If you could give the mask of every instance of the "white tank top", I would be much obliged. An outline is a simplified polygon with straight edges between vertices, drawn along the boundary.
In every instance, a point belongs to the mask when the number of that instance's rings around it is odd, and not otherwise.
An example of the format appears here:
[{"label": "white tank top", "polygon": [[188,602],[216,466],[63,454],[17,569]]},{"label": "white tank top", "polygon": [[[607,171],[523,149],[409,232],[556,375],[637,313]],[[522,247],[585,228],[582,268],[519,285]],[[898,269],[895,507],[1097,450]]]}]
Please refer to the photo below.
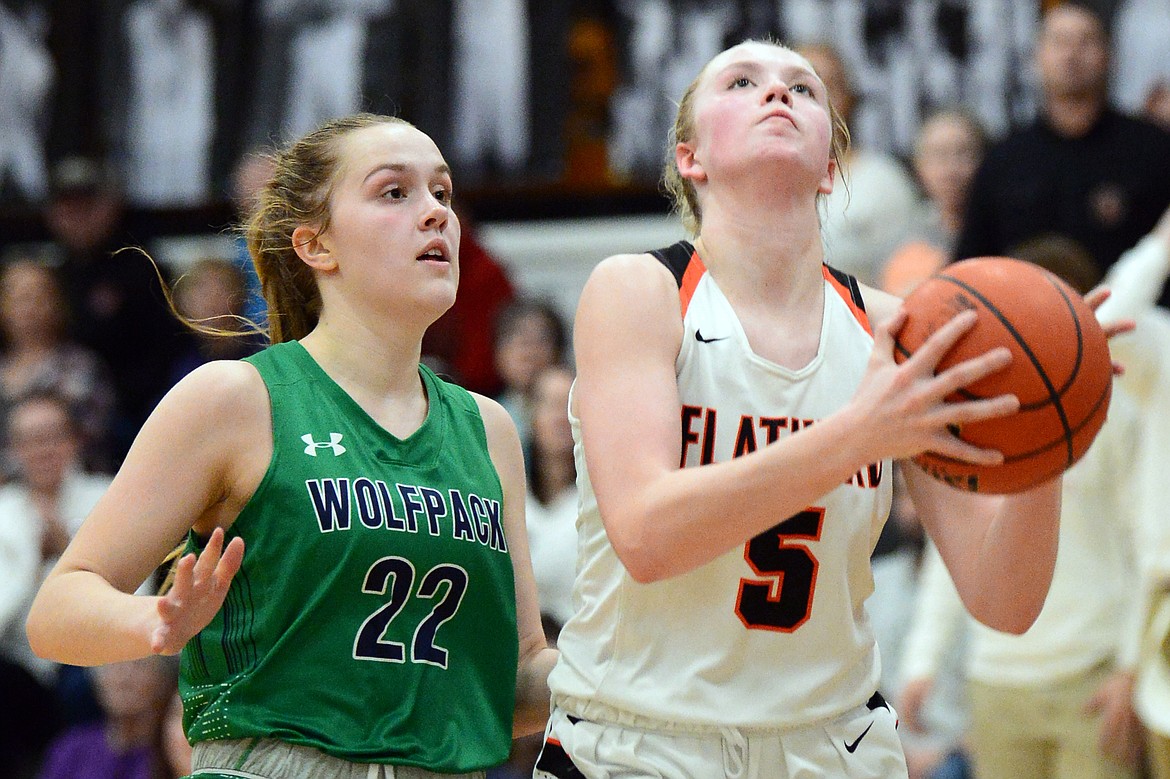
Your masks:
[{"label": "white tank top", "polygon": [[[889,461],[868,466],[793,518],[777,517],[776,527],[686,574],[646,585],[631,578],[608,542],[587,471],[578,419],[571,414],[580,498],[578,569],[573,595],[575,612],[559,636],[560,660],[549,679],[555,702],[571,714],[587,719],[674,730],[713,730],[721,727],[784,728],[829,719],[865,702],[875,693],[879,675],[877,648],[862,605],[873,589],[869,557],[889,511],[892,481]],[[689,243],[682,242],[652,254],[671,269],[679,283],[684,332],[676,367],[681,404],[680,462],[684,468],[725,461],[790,435],[839,409],[853,396],[866,367],[873,341],[859,291],[853,278],[824,266],[825,307],[818,355],[803,369],[792,371],[755,355],[731,306]]]}]

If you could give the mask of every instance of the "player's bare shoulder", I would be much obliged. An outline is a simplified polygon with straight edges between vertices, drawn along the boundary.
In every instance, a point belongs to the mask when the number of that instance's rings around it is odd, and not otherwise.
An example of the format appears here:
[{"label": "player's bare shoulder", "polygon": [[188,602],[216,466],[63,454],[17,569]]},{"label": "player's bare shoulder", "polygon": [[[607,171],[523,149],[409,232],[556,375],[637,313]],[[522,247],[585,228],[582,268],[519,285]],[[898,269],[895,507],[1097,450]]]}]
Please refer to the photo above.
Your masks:
[{"label": "player's bare shoulder", "polygon": [[870,286],[858,283],[869,320],[872,328],[876,329],[885,325],[899,310],[902,304],[902,298]]},{"label": "player's bare shoulder", "polygon": [[578,305],[575,332],[577,338],[609,333],[620,339],[628,339],[635,333],[653,340],[663,336],[669,341],[681,342],[682,328],[679,304],[679,288],[671,271],[650,253],[613,255],[600,262],[593,270],[583,290]]},{"label": "player's bare shoulder", "polygon": [[205,424],[231,424],[247,426],[249,422],[259,421],[267,424],[270,415],[267,389],[258,371],[251,364],[241,361],[211,361],[198,367],[178,382],[160,403],[160,410],[197,413]]}]

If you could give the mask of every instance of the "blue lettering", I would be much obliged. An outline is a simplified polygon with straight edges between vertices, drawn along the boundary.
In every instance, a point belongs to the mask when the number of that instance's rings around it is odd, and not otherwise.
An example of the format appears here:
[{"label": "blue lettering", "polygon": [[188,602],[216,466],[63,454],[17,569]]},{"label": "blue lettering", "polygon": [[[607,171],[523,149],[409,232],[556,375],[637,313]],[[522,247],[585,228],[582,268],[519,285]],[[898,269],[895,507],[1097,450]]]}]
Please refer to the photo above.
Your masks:
[{"label": "blue lettering", "polygon": [[353,481],[354,498],[362,525],[371,529],[377,529],[382,527],[384,523],[384,516],[381,509],[381,505],[378,499],[376,486],[369,478],[361,477]]},{"label": "blue lettering", "polygon": [[486,545],[490,537],[490,528],[485,520],[487,517],[487,510],[482,499],[478,495],[472,494],[469,498],[469,507],[475,522],[476,539],[482,544]]},{"label": "blue lettering", "polygon": [[377,480],[376,485],[381,501],[384,515],[386,519],[386,527],[391,530],[404,531],[406,527],[404,520],[395,513],[391,494],[387,485],[383,480]]},{"label": "blue lettering", "polygon": [[337,479],[309,480],[306,483],[321,532],[331,532],[335,529],[348,530],[350,526],[350,515],[351,509],[349,489],[349,480],[345,478]]},{"label": "blue lettering", "polygon": [[432,536],[440,535],[439,519],[446,516],[448,512],[441,491],[428,487],[421,487],[420,491],[425,507],[429,531]]},{"label": "blue lettering", "polygon": [[468,541],[475,541],[475,535],[470,518],[464,506],[462,496],[459,490],[451,489],[449,493],[453,512],[453,537]]},{"label": "blue lettering", "polygon": [[490,534],[490,547],[498,551],[507,552],[507,546],[501,521],[501,505],[499,501],[493,500],[484,500],[487,507],[491,533]]},{"label": "blue lettering", "polygon": [[418,487],[411,485],[405,485],[400,483],[396,485],[403,502],[406,524],[410,532],[417,532],[417,516],[424,511],[424,505],[417,499]]}]

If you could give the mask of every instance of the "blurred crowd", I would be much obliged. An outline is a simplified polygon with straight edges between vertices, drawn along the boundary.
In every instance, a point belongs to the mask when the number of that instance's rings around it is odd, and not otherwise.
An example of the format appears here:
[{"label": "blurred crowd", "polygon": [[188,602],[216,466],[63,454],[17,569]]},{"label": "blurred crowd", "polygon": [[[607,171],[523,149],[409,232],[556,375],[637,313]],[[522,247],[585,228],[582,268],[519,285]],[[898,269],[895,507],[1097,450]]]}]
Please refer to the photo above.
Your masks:
[{"label": "blurred crowd", "polygon": [[[939,561],[896,489],[894,512],[874,552],[875,592],[869,604],[883,658],[885,693],[899,708],[912,777],[1170,777],[1170,524],[1158,487],[1170,443],[1170,321],[1165,310],[1170,253],[1170,9],[1154,0],[1030,4],[993,0],[710,2],[703,0],[596,0],[562,4],[508,0],[106,0],[90,3],[2,0],[0,15],[0,196],[18,229],[0,240],[0,700],[0,777],[179,777],[188,771],[174,663],[160,658],[88,670],[50,665],[30,653],[22,626],[32,595],[106,485],[158,398],[203,361],[242,357],[263,347],[264,305],[245,247],[176,267],[135,249],[161,233],[153,208],[198,208],[223,200],[240,216],[267,172],[264,148],[330,117],[364,107],[403,115],[452,152],[456,181],[488,189],[542,181],[569,192],[639,183],[654,188],[673,99],[710,55],[743,36],[773,35],[796,44],[817,70],[854,133],[843,176],[821,215],[827,262],[899,295],[956,258],[1004,254],[1037,262],[1085,293],[1103,280],[1117,290],[1102,316],[1135,318],[1138,330],[1115,344],[1127,366],[1101,439],[1068,475],[1056,580],[1037,627],[1017,639],[978,629],[967,620]],[[573,378],[570,322],[478,241],[472,215],[464,211],[459,301],[427,334],[423,358],[439,372],[505,404],[525,446],[532,562],[550,640],[572,612],[577,510],[573,442],[566,413]],[[495,778],[529,776],[539,739],[527,739]]]}]

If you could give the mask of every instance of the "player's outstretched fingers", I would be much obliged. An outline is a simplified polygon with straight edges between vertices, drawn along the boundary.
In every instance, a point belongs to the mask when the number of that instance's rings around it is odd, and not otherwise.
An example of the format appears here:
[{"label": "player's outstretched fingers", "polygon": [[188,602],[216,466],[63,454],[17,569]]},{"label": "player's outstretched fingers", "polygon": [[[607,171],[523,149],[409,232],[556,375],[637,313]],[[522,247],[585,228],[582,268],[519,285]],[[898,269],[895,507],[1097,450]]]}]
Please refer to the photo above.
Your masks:
[{"label": "player's outstretched fingers", "polygon": [[905,362],[933,371],[939,362],[952,348],[978,321],[978,313],[972,309],[965,309],[951,318],[923,342]]},{"label": "player's outstretched fingers", "polygon": [[235,537],[228,545],[216,566],[213,574],[216,588],[225,592],[234,576],[239,570],[242,564],[245,548],[244,540],[240,537]]},{"label": "player's outstretched fingers", "polygon": [[940,398],[946,398],[955,392],[1007,367],[1012,362],[1012,351],[1005,347],[996,347],[976,356],[953,365],[939,373],[935,381]]}]

